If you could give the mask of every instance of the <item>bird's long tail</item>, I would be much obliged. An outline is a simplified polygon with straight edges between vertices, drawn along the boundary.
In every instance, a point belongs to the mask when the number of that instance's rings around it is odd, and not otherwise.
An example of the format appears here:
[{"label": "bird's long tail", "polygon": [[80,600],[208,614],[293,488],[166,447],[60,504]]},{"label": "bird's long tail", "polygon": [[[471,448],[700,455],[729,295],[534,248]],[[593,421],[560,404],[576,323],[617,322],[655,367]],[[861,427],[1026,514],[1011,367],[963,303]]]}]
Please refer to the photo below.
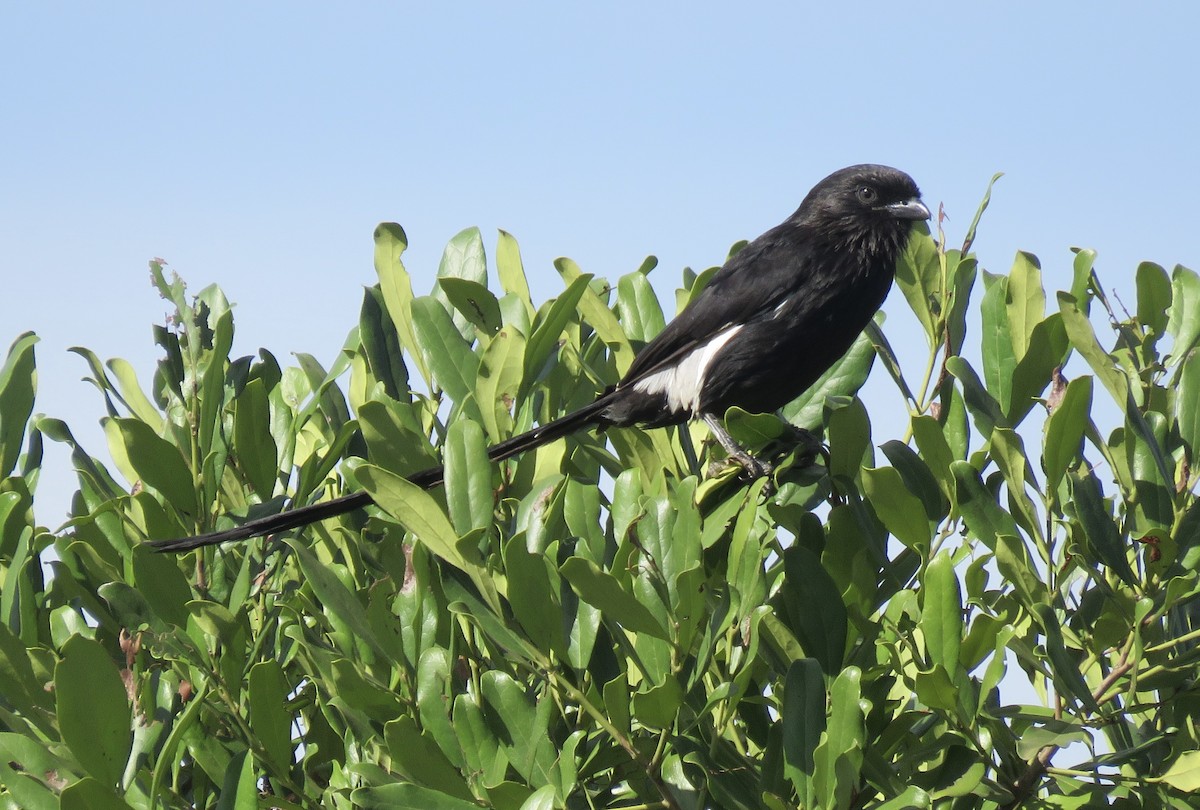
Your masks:
[{"label": "bird's long tail", "polygon": [[[373,501],[366,492],[356,492],[332,500],[288,510],[277,514],[253,520],[233,528],[180,539],[150,541],[150,545],[158,552],[183,552],[202,547],[277,533],[313,523],[365,507]],[[496,444],[488,448],[488,457],[493,462],[502,461],[585,428],[600,421],[599,415],[611,401],[611,394],[606,394],[579,410]],[[408,476],[409,481],[424,489],[430,489],[442,484],[444,476],[444,466],[439,466],[419,471]]]}]

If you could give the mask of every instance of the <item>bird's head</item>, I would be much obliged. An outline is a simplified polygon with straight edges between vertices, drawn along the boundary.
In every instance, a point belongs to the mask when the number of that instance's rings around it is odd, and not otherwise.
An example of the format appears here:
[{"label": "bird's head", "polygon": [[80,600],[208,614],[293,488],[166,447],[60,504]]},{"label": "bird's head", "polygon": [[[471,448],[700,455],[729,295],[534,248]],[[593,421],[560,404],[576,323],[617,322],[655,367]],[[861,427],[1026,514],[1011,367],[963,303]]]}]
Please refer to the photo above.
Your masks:
[{"label": "bird's head", "polygon": [[813,187],[801,205],[798,214],[809,213],[818,219],[837,219],[869,225],[882,224],[890,220],[911,221],[930,219],[930,212],[921,200],[919,188],[908,174],[887,166],[871,164],[861,164],[842,169],[830,175]]}]

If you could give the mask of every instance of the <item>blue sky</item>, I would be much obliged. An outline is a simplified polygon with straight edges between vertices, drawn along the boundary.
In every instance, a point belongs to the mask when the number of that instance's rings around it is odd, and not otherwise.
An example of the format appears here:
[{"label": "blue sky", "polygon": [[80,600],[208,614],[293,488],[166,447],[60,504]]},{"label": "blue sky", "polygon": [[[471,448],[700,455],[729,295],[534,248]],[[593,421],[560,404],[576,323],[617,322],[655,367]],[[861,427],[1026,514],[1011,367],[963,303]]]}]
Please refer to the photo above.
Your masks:
[{"label": "blue sky", "polygon": [[[976,246],[985,268],[1005,271],[1018,247],[1040,254],[1051,287],[1065,287],[1072,245],[1094,247],[1107,285],[1127,292],[1138,260],[1200,265],[1195,38],[1200,12],[1192,3],[1124,11],[1118,4],[1009,4],[997,9],[935,4],[604,4],[422,4],[7,4],[0,12],[0,279],[0,340],[6,344],[26,329],[38,332],[39,411],[67,419],[94,455],[105,446],[97,422],[104,412],[69,345],[129,359],[148,382],[155,357],[150,328],[167,310],[148,283],[147,260],[161,256],[197,290],[216,281],[237,304],[238,351],[310,352],[328,364],[356,321],[362,287],[373,282],[371,233],[381,219],[402,222],[410,237],[409,269],[427,291],[446,240],[466,226],[479,225],[491,247],[497,227],[518,236],[538,300],[562,289],[550,261],[567,254],[587,271],[615,278],[654,253],[662,261],[651,280],[668,301],[684,267],[718,264],[732,242],[756,235],[789,215],[812,184],[841,165],[871,161],[896,165],[916,177],[930,205],[946,204],[951,239],[959,240],[992,173],[1005,171]],[[65,452],[51,449],[39,504],[39,522],[57,526],[74,483]],[[908,342],[901,295],[887,303],[891,339],[904,357]]]}]

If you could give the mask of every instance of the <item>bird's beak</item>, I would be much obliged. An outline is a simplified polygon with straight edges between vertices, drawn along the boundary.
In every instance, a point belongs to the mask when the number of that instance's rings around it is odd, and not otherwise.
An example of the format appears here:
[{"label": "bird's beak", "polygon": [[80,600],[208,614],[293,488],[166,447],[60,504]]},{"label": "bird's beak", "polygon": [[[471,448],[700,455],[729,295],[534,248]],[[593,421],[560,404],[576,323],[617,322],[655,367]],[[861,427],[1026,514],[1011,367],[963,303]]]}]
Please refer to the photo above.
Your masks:
[{"label": "bird's beak", "polygon": [[899,219],[912,220],[925,220],[929,219],[931,215],[929,210],[918,197],[906,201],[893,203],[884,206],[884,209],[893,216]]}]

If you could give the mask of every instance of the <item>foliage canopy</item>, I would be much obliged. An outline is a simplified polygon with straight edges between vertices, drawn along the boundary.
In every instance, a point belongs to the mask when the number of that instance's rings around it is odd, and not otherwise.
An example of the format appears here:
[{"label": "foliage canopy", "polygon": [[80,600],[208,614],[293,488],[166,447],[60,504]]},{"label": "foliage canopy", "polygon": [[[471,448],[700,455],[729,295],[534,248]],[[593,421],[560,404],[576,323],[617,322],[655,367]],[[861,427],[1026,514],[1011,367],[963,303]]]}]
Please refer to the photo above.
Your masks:
[{"label": "foliage canopy", "polygon": [[[911,377],[877,325],[785,417],[824,434],[827,464],[798,456],[776,417],[730,412],[733,434],[779,460],[771,482],[705,470],[720,454],[700,427],[582,434],[497,466],[486,462],[486,445],[584,404],[617,379],[666,319],[647,279],[655,260],[611,283],[559,259],[563,291],[539,306],[532,298],[515,239],[501,232],[489,274],[480,232],[467,229],[448,244],[431,294],[419,297],[401,260],[408,241],[398,224],[375,231],[377,284],[365,291],[359,322],[329,369],[307,354],[286,368],[270,353],[231,358],[234,318],[222,291],[210,286],[194,297],[154,263],[154,282],[176,312],[154,332],[163,356],[147,389],[128,364],[78,349],[103,400],[108,462],[86,452],[61,420],[35,415],[34,335],[20,336],[0,373],[0,799],[19,808],[281,807],[522,808],[1188,807],[1200,785],[1197,455],[1200,443],[1200,277],[1186,268],[1137,267],[1134,312],[1105,295],[1088,250],[1075,252],[1070,289],[1047,297],[1036,257],[1020,253],[1008,274],[979,273],[971,247],[978,215],[961,250],[920,232],[907,249],[896,283],[929,338],[923,374]],[[379,507],[327,521],[298,535],[171,558],[151,553],[141,542],[217,528],[232,518],[337,495],[349,488],[367,489]],[[71,521],[57,533],[38,526],[31,506],[45,439],[70,445],[79,483]],[[877,356],[909,406],[906,435],[879,442],[858,392]],[[446,488],[424,493],[402,477],[443,458]],[[709,278],[685,271],[679,307]],[[1058,749],[1078,742],[1070,768],[1055,767]]]}]

